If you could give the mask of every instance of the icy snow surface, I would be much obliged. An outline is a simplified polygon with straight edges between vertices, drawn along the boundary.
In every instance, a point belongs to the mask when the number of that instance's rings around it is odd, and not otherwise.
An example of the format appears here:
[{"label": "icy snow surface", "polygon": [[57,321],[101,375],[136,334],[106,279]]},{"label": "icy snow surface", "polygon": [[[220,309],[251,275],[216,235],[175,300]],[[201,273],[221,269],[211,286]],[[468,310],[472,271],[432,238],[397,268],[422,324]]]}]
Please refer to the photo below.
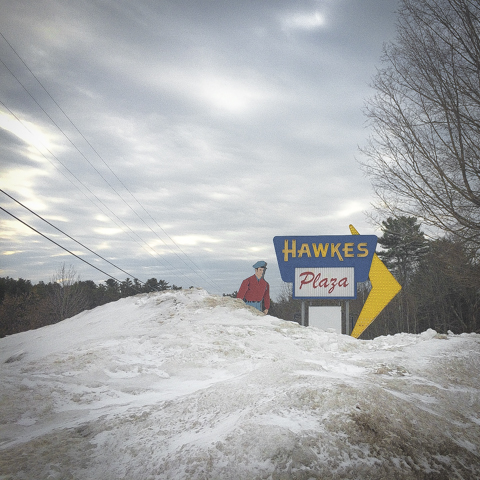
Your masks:
[{"label": "icy snow surface", "polygon": [[365,341],[265,316],[229,297],[214,297],[200,289],[143,295],[120,300],[51,326],[0,339],[0,479],[97,479],[101,480],[196,479],[408,479],[480,479],[480,334],[439,336],[432,329],[419,335],[402,334]]}]

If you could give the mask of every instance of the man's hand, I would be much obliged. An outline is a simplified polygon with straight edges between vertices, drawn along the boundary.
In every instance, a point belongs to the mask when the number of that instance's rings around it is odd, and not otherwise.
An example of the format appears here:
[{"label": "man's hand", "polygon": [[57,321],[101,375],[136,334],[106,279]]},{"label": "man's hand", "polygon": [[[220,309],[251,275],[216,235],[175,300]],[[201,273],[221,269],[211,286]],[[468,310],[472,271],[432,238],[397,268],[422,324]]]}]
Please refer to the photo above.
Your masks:
[{"label": "man's hand", "polygon": [[268,315],[268,309],[265,309],[263,313],[266,315],[267,313]]}]

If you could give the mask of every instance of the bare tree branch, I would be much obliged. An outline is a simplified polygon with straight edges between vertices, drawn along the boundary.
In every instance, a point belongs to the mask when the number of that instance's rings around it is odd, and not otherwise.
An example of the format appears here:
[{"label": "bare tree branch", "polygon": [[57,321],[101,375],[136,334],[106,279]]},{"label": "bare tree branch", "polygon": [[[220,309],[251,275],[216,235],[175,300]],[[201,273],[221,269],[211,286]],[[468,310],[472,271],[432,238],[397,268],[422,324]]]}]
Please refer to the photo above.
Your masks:
[{"label": "bare tree branch", "polygon": [[372,85],[376,93],[366,104],[366,114],[374,131],[367,145],[361,149],[366,159],[361,162],[374,187],[378,197],[377,208],[389,214],[415,216],[424,223],[472,242],[480,248],[480,3],[469,0],[402,0],[398,15],[397,39],[384,48],[383,68],[378,71]]}]

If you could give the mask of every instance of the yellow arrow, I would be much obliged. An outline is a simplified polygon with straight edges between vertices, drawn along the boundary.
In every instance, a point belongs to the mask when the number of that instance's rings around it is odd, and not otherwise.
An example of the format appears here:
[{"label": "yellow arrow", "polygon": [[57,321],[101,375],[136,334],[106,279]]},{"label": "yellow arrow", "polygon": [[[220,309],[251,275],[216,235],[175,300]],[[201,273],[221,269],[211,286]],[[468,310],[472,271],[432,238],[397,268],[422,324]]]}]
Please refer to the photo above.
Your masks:
[{"label": "yellow arrow", "polygon": [[[361,334],[375,319],[385,307],[396,295],[402,288],[387,268],[375,253],[372,259],[372,263],[369,273],[369,278],[372,288],[362,309],[352,332],[351,336],[358,338]],[[349,229],[353,235],[359,235],[358,231],[350,224]]]}]

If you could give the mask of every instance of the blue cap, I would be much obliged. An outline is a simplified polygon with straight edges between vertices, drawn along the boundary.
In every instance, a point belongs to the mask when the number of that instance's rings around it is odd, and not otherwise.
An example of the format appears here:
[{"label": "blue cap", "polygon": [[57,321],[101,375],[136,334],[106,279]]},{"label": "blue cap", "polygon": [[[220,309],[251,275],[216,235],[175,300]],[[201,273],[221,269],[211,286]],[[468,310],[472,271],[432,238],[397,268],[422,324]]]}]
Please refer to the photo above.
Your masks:
[{"label": "blue cap", "polygon": [[256,262],[253,266],[253,268],[257,269],[258,268],[265,268],[267,267],[267,263],[264,261],[260,261]]}]

